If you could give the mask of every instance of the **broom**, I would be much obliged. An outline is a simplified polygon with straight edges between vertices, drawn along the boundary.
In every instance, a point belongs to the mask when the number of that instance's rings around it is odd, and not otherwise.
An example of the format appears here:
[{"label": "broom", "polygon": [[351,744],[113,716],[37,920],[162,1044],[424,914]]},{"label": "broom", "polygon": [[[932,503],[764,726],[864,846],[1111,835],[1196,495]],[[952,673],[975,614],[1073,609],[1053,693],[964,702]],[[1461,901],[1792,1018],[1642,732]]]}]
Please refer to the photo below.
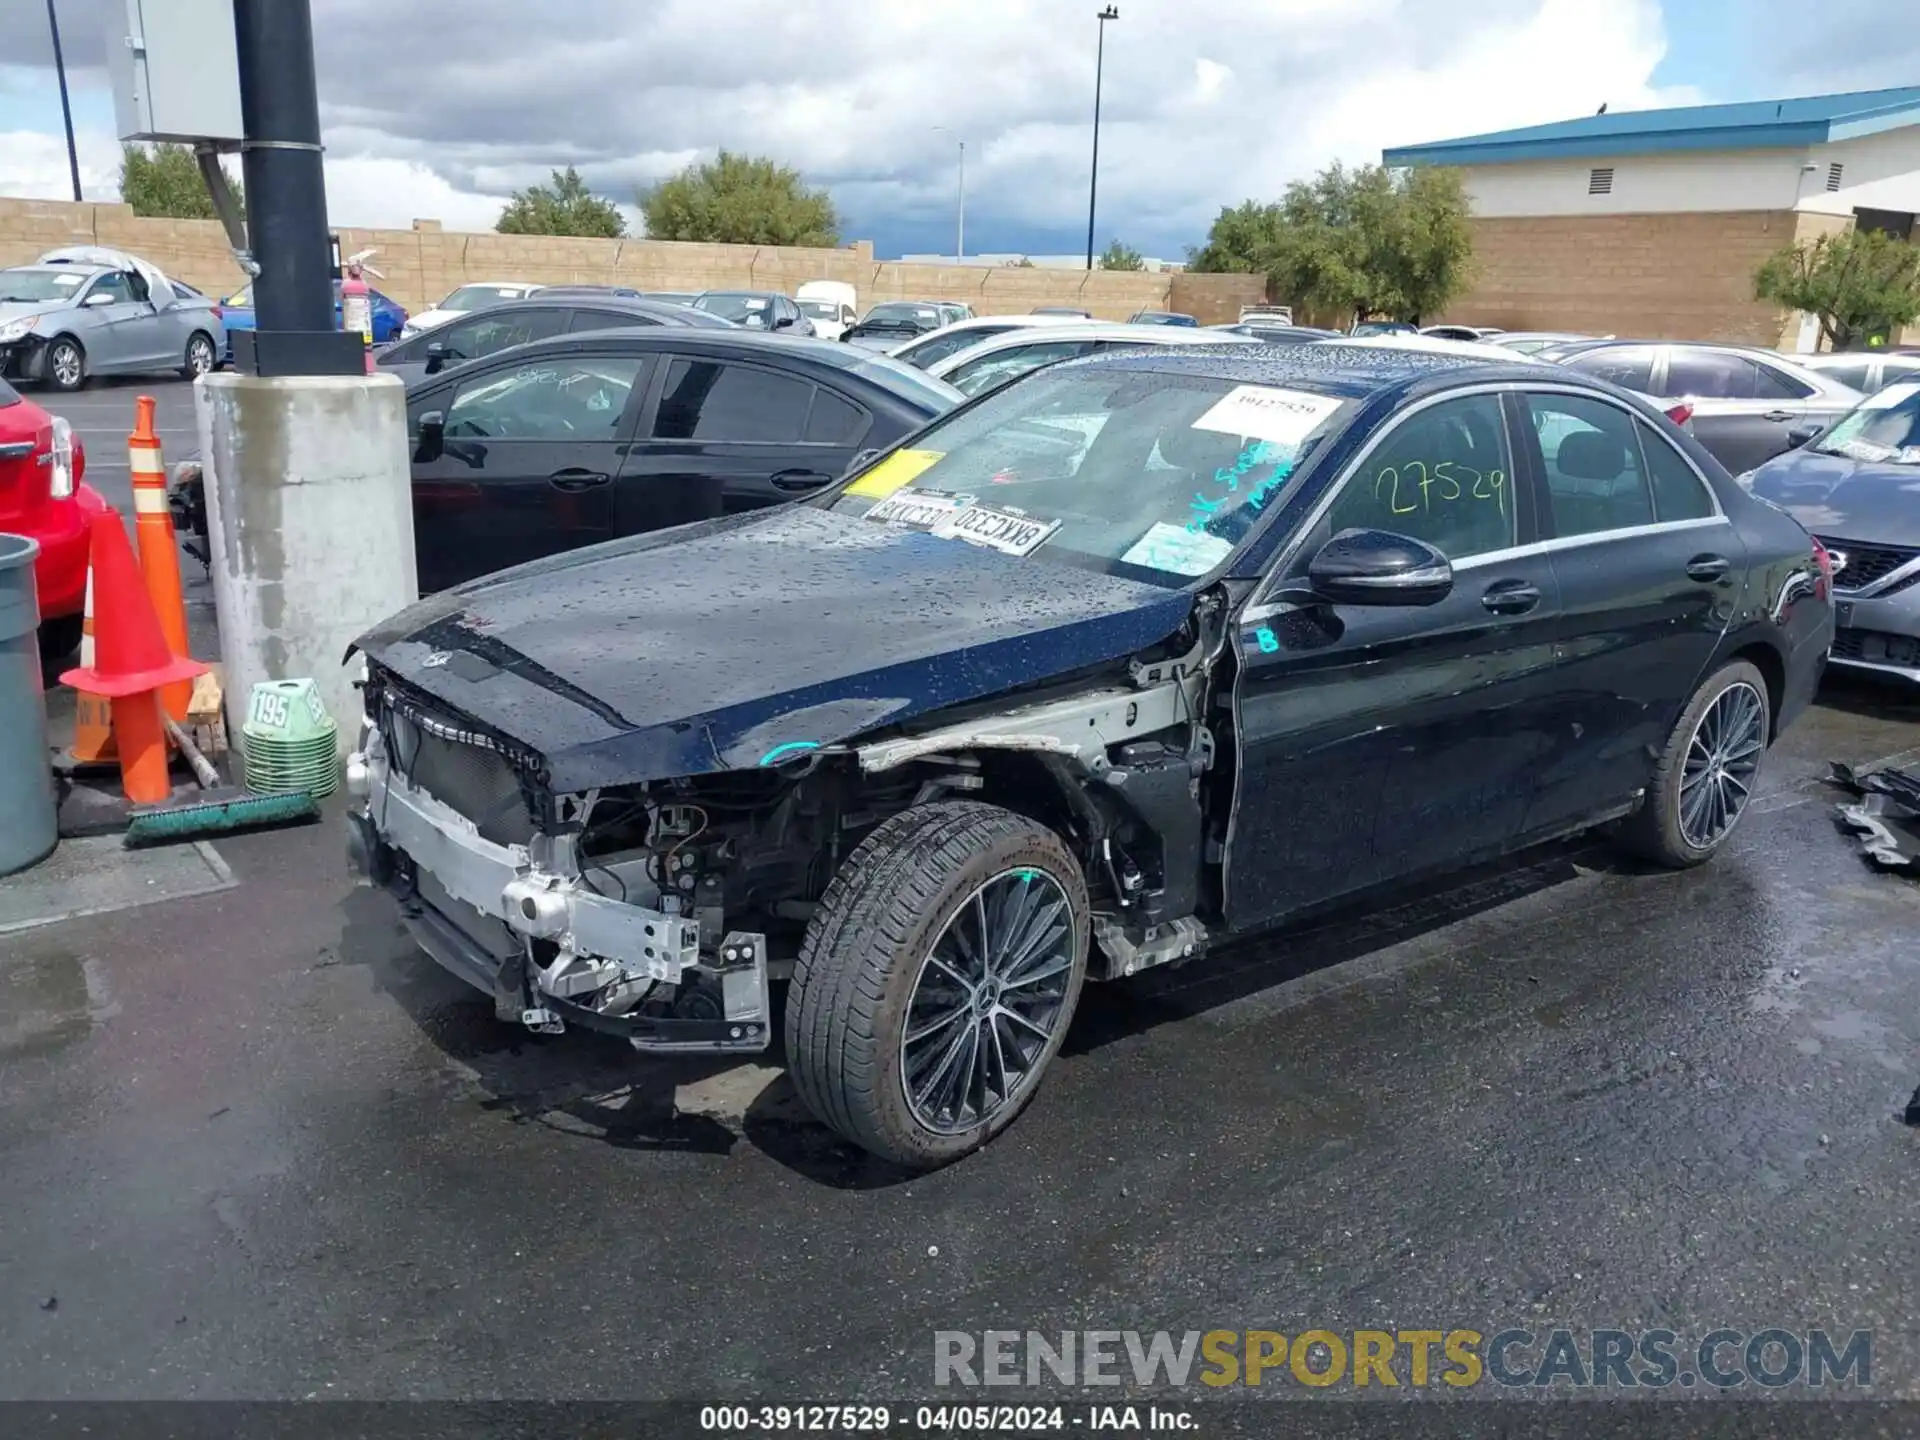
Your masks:
[{"label": "broom", "polygon": [[128,848],[192,839],[203,836],[313,822],[320,817],[319,803],[306,793],[256,794],[221,784],[218,772],[171,717],[165,717],[166,732],[189,764],[204,793],[197,799],[131,808],[124,843]]}]

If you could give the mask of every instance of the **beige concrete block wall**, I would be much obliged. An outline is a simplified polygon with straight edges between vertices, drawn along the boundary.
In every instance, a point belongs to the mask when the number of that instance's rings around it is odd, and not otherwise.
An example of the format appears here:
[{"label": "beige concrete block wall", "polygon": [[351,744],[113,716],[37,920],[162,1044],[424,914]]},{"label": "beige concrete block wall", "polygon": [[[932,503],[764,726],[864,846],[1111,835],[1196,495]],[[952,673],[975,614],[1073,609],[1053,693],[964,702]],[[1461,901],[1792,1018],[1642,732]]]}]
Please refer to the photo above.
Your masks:
[{"label": "beige concrete block wall", "polygon": [[[418,221],[408,230],[342,228],[339,233],[343,254],[373,248],[380,288],[416,314],[464,283],[492,280],[629,285],[645,289],[763,288],[790,292],[809,279],[840,280],[854,285],[862,308],[889,299],[944,298],[965,301],[980,313],[1022,313],[1042,305],[1076,305],[1103,319],[1125,319],[1141,309],[1187,308],[1205,321],[1234,319],[1258,278],[972,266],[913,265],[875,261],[869,241],[828,249],[447,232],[435,221]],[[226,295],[244,283],[217,222],[136,217],[125,204],[0,199],[0,264],[19,264],[58,244],[96,243],[130,250],[211,295]],[[1183,301],[1170,307],[1170,293],[1178,282]]]}]

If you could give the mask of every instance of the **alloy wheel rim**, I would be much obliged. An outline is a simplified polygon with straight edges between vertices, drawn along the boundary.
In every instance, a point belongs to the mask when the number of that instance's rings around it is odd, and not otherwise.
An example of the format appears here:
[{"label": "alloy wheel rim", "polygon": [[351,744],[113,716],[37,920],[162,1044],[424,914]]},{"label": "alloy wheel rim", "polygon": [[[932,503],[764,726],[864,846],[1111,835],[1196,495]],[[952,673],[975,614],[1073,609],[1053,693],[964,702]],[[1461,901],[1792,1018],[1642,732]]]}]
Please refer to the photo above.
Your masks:
[{"label": "alloy wheel rim", "polygon": [[212,369],[212,347],[210,342],[197,337],[190,346],[189,365],[196,375],[204,375]]},{"label": "alloy wheel rim", "polygon": [[1679,828],[1685,841],[1696,849],[1708,849],[1723,839],[1746,808],[1764,748],[1765,704],[1754,686],[1740,681],[1721,692],[1701,716],[1689,741],[1677,804]]},{"label": "alloy wheel rim", "polygon": [[1072,907],[1060,882],[1044,870],[1024,866],[997,874],[975,889],[955,909],[926,953],[907,1005],[899,1065],[905,1098],[913,1118],[928,1130],[945,1135],[966,1133],[992,1120],[1022,1100],[1037,1078],[1063,1018],[1078,940]]},{"label": "alloy wheel rim", "polygon": [[61,384],[73,384],[79,379],[80,365],[77,351],[70,346],[63,345],[55,350],[52,360],[55,377]]}]

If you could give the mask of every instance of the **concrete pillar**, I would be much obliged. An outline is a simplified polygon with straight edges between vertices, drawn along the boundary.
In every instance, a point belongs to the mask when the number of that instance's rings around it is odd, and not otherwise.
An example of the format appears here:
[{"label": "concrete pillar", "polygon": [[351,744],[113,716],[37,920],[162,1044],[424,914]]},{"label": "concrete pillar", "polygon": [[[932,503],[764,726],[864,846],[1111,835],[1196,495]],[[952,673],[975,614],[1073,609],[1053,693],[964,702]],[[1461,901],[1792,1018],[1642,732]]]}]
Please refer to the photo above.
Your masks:
[{"label": "concrete pillar", "polygon": [[418,599],[403,383],[395,375],[264,377],[222,372],[205,376],[195,386],[209,525],[212,570],[232,743],[242,748],[245,707],[253,684],[265,679],[312,678],[337,725],[342,755],[357,741],[360,665],[341,663],[348,644],[373,624]]}]

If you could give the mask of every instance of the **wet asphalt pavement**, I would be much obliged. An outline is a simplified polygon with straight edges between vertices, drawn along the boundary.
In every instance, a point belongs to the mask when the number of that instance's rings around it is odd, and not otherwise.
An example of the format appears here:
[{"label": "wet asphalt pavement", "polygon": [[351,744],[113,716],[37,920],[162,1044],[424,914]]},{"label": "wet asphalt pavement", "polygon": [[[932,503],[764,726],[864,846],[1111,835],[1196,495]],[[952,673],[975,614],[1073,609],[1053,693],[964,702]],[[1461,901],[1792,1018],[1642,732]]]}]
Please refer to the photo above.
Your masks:
[{"label": "wet asphalt pavement", "polygon": [[1914,1319],[1920,1135],[1897,1120],[1920,1075],[1920,883],[1873,873],[1831,822],[1825,760],[1920,759],[1920,693],[1842,682],[1782,740],[1731,850],[1697,873],[1645,873],[1591,841],[1556,847],[1127,986],[1089,989],[1061,1060],[1027,1115],[983,1153],[933,1176],[902,1178],[811,1123],[773,1067],[650,1062],[589,1034],[542,1040],[495,1023],[489,1006],[412,950],[386,901],[346,883],[337,825],[220,842],[240,888],[0,938],[0,1398],[546,1397],[853,1399],[927,1394],[935,1330],[1473,1328],[1872,1329],[1875,1395],[1920,1397],[1920,1326]]}]

